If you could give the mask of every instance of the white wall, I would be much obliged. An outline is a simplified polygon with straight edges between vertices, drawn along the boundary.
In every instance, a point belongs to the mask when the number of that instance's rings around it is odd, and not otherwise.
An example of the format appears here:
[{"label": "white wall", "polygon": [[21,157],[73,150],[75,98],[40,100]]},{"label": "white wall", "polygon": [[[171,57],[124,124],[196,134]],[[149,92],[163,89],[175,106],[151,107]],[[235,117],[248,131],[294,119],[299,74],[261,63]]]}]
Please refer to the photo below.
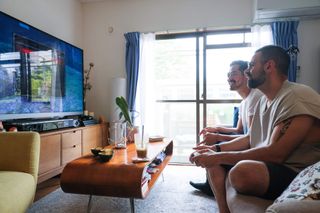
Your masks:
[{"label": "white wall", "polygon": [[314,20],[302,21],[299,23],[298,30],[298,43],[300,51],[298,58],[298,64],[302,67],[298,75],[297,82],[309,85],[310,86],[319,92],[320,92],[320,36],[319,38],[320,32],[320,19]]},{"label": "white wall", "polygon": [[77,0],[0,0],[0,10],[10,15],[35,27],[57,37],[83,49],[83,33],[82,4]]},{"label": "white wall", "polygon": [[[102,114],[110,118],[110,109],[111,95],[111,79],[115,77],[125,77],[125,40],[123,34],[127,32],[137,31],[142,32],[152,32],[167,30],[185,30],[206,27],[222,27],[247,25],[251,23],[252,17],[253,0],[183,0],[108,0],[103,2],[84,4],[84,48],[86,51],[86,64],[93,61],[95,65],[92,75],[93,82],[93,89],[89,92],[88,103],[88,107],[90,111],[95,111],[96,116]],[[114,33],[108,33],[108,27],[114,27]]]}]

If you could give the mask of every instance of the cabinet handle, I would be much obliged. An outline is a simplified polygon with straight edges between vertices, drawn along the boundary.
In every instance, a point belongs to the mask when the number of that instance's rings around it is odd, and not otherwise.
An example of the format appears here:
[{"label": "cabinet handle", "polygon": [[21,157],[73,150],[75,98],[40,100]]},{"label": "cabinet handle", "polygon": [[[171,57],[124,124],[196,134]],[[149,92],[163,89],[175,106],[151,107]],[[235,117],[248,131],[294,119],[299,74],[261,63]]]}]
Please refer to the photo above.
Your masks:
[{"label": "cabinet handle", "polygon": [[73,145],[73,148],[77,147],[75,146],[77,145]]}]

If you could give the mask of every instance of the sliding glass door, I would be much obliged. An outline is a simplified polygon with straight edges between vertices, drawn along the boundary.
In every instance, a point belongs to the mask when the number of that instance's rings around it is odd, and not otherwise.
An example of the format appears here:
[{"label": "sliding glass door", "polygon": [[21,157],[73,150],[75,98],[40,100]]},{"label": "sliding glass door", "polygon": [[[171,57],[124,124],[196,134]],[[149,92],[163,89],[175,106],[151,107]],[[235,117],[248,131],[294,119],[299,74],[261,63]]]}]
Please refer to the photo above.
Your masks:
[{"label": "sliding glass door", "polygon": [[231,125],[233,120],[233,107],[238,105],[241,100],[239,95],[235,92],[230,91],[227,81],[227,75],[230,63],[234,60],[250,60],[253,52],[249,38],[250,30],[246,29],[238,30],[202,32],[183,34],[158,35],[155,43],[154,70],[154,84],[152,89],[155,91],[156,100],[155,107],[156,108],[154,129],[155,127],[159,133],[174,139],[174,152],[172,162],[181,163],[189,163],[188,159],[193,147],[203,139],[198,134],[200,130],[206,126],[223,125]]}]

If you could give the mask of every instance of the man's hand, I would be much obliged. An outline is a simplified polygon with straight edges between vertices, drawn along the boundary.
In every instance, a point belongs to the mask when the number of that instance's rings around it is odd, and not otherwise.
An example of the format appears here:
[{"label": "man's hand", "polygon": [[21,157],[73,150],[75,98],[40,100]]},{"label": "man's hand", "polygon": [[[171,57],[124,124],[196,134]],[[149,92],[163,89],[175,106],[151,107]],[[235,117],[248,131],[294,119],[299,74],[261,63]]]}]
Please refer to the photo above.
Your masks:
[{"label": "man's hand", "polygon": [[196,151],[192,153],[191,154],[189,157],[189,161],[192,163],[194,163],[194,158],[199,155],[201,154],[197,151]]},{"label": "man's hand", "polygon": [[200,142],[199,145],[205,144],[206,145],[211,145],[215,144],[220,141],[219,136],[221,136],[217,133],[205,133],[203,139],[204,140]]},{"label": "man's hand", "polygon": [[196,149],[198,150],[192,153],[191,154],[189,158],[189,160],[191,163],[195,163],[194,159],[201,155],[203,154],[201,153],[205,153],[211,151],[212,151],[212,150],[205,147],[204,147],[200,149]]},{"label": "man's hand", "polygon": [[212,149],[203,149],[196,151],[191,154],[189,159],[191,163],[195,163],[196,165],[204,168],[208,168],[213,166],[214,165],[219,164],[217,160],[216,152],[211,150]]},{"label": "man's hand", "polygon": [[193,149],[197,151],[200,150],[206,149],[210,149],[213,150],[213,146],[211,145],[199,145],[193,148]]},{"label": "man's hand", "polygon": [[203,134],[210,133],[218,133],[220,129],[220,127],[207,127],[203,129],[202,129],[199,134],[199,136]]}]

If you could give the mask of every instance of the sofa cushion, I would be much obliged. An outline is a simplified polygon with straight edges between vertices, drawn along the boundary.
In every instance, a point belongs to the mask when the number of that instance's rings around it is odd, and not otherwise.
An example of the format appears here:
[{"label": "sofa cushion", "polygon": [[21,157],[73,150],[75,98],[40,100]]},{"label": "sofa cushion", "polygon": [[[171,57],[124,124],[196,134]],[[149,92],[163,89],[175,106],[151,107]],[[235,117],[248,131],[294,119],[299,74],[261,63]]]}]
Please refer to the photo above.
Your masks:
[{"label": "sofa cushion", "polygon": [[297,176],[291,183],[283,193],[276,199],[274,203],[279,203],[287,201],[302,200],[308,199],[309,200],[320,200],[320,160],[319,162],[312,165],[306,168],[297,175]]},{"label": "sofa cushion", "polygon": [[320,205],[320,201],[314,200],[294,200],[296,201],[291,200],[290,201],[279,203],[275,203],[268,207],[266,211],[266,213],[319,213]]},{"label": "sofa cushion", "polygon": [[4,171],[0,171],[0,208],[2,213],[18,213],[23,212],[32,204],[35,192],[36,186],[35,179],[31,174],[20,172]]},{"label": "sofa cushion", "polygon": [[264,213],[268,206],[272,204],[273,200],[268,200],[253,196],[241,194],[236,191],[231,185],[229,181],[229,178],[226,178],[226,185],[227,201],[229,209],[231,213],[237,213],[241,212],[250,213]]}]

